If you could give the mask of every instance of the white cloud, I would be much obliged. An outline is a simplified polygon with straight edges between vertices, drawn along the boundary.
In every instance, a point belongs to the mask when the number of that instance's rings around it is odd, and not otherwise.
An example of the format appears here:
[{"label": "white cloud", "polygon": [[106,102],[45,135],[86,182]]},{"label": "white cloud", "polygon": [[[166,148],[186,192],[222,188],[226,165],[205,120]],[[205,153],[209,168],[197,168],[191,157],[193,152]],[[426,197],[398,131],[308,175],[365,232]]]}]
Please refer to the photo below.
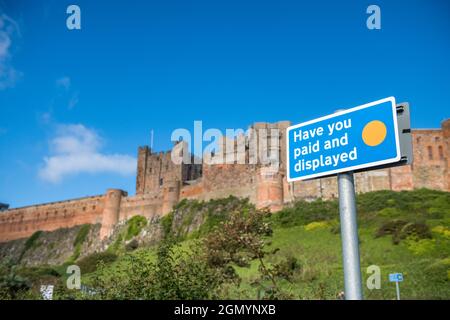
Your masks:
[{"label": "white cloud", "polygon": [[44,158],[44,165],[39,171],[39,175],[43,180],[55,183],[59,182],[66,176],[84,173],[116,173],[122,175],[131,175],[135,173],[136,167],[136,160],[133,156],[118,154],[104,154],[99,151],[102,145],[102,140],[97,133],[81,124],[71,124],[67,125],[59,125],[56,135],[50,141],[51,156]]},{"label": "white cloud", "polygon": [[67,90],[69,89],[71,85],[71,81],[70,77],[65,76],[56,80],[56,84],[58,87],[62,87]]},{"label": "white cloud", "polygon": [[64,77],[58,78],[55,82],[57,87],[63,89],[63,92],[60,91],[58,94],[58,98],[62,99],[67,103],[67,107],[70,111],[72,109],[78,104],[79,100],[79,92],[74,90],[73,89],[72,82],[71,78],[67,76],[62,76]]},{"label": "white cloud", "polygon": [[0,14],[0,90],[3,90],[7,88],[13,87],[23,74],[16,70],[11,64],[11,51],[13,40],[16,35],[20,37],[20,31],[16,22],[12,19],[4,14]]},{"label": "white cloud", "polygon": [[69,100],[68,105],[68,109],[70,110],[74,108],[79,101],[78,94],[78,92],[74,92],[76,93],[72,94],[71,98]]}]

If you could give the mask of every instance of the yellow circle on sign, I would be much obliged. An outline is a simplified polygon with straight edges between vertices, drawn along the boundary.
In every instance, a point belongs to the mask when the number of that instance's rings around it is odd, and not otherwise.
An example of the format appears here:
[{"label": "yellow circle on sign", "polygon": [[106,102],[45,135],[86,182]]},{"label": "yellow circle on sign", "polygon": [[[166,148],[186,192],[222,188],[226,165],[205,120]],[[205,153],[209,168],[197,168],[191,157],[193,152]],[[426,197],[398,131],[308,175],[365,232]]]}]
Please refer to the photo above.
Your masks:
[{"label": "yellow circle on sign", "polygon": [[376,146],[382,143],[386,137],[387,131],[386,125],[382,122],[378,120],[374,120],[366,124],[366,125],[363,130],[362,134],[362,138],[365,144],[369,146]]}]

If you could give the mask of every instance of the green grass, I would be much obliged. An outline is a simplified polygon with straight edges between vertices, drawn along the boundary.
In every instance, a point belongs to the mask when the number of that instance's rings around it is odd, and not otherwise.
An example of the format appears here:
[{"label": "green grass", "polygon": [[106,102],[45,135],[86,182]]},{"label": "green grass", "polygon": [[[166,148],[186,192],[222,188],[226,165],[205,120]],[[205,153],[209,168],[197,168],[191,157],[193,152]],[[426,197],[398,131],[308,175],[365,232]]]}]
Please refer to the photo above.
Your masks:
[{"label": "green grass", "polygon": [[[402,272],[405,280],[400,284],[402,299],[450,299],[450,193],[422,189],[406,192],[381,191],[357,195],[361,267],[365,299],[395,299],[395,285],[388,281],[389,273]],[[295,299],[336,299],[337,294],[343,290],[343,277],[338,207],[337,201],[318,201],[309,202],[300,201],[272,216],[269,220],[273,226],[273,236],[265,238],[267,242],[266,251],[271,253],[264,258],[265,264],[269,266],[293,257],[297,259],[299,266],[294,273],[291,282],[283,280],[279,283],[282,289]],[[211,202],[183,201],[174,210],[186,210],[179,227],[185,229],[196,212],[204,216],[204,224],[191,234],[179,238],[180,242],[176,250],[186,250],[227,216],[230,210],[247,210],[250,204],[244,201],[239,203],[234,197]],[[231,287],[227,297],[237,299],[256,299],[261,288],[253,283],[259,276],[257,261],[252,261],[249,267],[234,267],[242,280],[240,287]],[[111,259],[106,266],[111,275],[129,262],[126,256],[144,254],[150,263],[156,260],[156,247],[141,247],[132,252],[121,251],[117,249],[126,237],[124,232],[107,250],[118,254],[117,260]],[[415,237],[413,233],[407,237],[399,237],[398,242],[394,243],[392,234],[379,232],[380,228],[400,219],[408,224],[419,224],[428,228],[432,237]],[[366,286],[366,280],[370,275],[366,271],[370,265],[378,265],[381,270],[381,289],[368,290]],[[174,233],[174,212],[160,219],[166,234]],[[89,284],[96,272],[83,275],[83,283]],[[136,234],[138,228],[133,228],[132,234]]]},{"label": "green grass", "polygon": [[[449,278],[450,266],[450,198],[449,193],[421,189],[410,192],[381,191],[358,195],[358,216],[360,243],[361,267],[365,297],[369,299],[395,299],[395,286],[387,280],[389,273],[402,272],[405,280],[400,284],[402,297],[406,299],[450,299],[450,282]],[[289,257],[295,257],[301,267],[295,272],[292,282],[281,280],[281,288],[296,299],[336,299],[337,294],[343,290],[343,277],[338,207],[337,201],[319,201],[300,202],[273,215],[270,220],[274,227],[273,236],[266,239],[270,244],[266,247],[269,252],[279,249],[276,253],[267,255],[265,262],[269,265],[280,262]],[[392,235],[375,236],[382,225],[396,219],[401,219],[409,223],[425,223],[432,231],[432,239],[401,239],[398,244],[393,244]],[[258,277],[258,261],[253,261],[249,267],[235,267],[242,280],[240,287],[231,289],[230,298],[243,299],[257,299],[259,289],[252,284]],[[365,284],[368,277],[367,268],[371,265],[378,265],[381,270],[381,289],[368,290]],[[204,206],[209,203],[191,203],[184,201],[179,207],[205,211]],[[154,259],[155,251],[151,248],[140,248],[149,255],[149,259]],[[168,216],[162,220],[168,230],[174,216]],[[191,241],[186,239],[180,243],[182,248],[188,248]],[[209,216],[222,218],[220,214],[210,212],[206,215],[205,224]],[[209,226],[202,226],[206,231],[216,225],[216,221]],[[199,233],[195,232],[193,237],[184,238],[189,239],[197,237]],[[227,206],[223,199],[220,205]],[[120,258],[116,263],[122,263]]]}]

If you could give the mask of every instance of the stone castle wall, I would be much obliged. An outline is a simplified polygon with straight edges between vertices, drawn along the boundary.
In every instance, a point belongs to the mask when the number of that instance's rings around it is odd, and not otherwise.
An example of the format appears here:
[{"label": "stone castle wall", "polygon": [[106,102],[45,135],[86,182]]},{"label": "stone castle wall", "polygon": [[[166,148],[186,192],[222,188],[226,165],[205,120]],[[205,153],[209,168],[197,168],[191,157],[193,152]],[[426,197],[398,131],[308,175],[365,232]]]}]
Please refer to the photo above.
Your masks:
[{"label": "stone castle wall", "polygon": [[93,224],[102,222],[102,215],[104,207],[104,196],[94,196],[90,197],[77,199],[12,209],[0,213],[0,242],[27,237],[39,230],[45,231],[49,231],[61,228],[66,228],[87,223]]},{"label": "stone castle wall", "polygon": [[[273,124],[255,123],[252,128],[258,130],[278,129],[281,135],[276,145],[270,139],[268,145],[260,145],[256,135],[248,139],[244,149],[235,148],[232,155],[223,147],[225,159],[235,159],[226,164],[177,164],[172,161],[170,152],[153,153],[148,146],[138,148],[138,157],[135,196],[129,196],[123,191],[111,188],[103,195],[7,210],[0,213],[0,242],[27,237],[39,230],[49,231],[87,223],[101,223],[100,236],[103,238],[109,236],[116,224],[137,215],[153,218],[168,213],[175,204],[183,199],[207,200],[226,197],[230,195],[249,198],[251,202],[260,207],[269,207],[274,212],[295,199],[313,200],[319,198],[330,199],[338,197],[336,177],[325,178],[288,183],[285,176],[286,151],[285,130],[291,123],[284,121]],[[441,129],[424,129],[412,130],[413,151],[414,159],[412,165],[355,173],[355,186],[358,193],[387,189],[398,191],[424,187],[432,189],[450,191],[450,144],[450,119],[443,122]],[[257,164],[250,164],[254,155],[252,151],[256,145],[261,153],[277,152],[280,160],[278,169]],[[182,155],[184,144],[178,143],[173,150]],[[237,159],[245,159],[245,164],[236,164]],[[221,144],[225,146],[228,141],[224,139]]]}]

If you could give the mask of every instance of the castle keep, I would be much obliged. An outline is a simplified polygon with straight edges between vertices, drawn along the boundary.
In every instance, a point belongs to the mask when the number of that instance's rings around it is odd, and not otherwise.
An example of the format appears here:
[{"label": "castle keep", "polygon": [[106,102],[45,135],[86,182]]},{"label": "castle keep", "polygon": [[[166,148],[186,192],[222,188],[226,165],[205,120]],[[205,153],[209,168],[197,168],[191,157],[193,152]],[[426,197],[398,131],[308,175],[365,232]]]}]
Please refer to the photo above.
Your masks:
[{"label": "castle keep", "polygon": [[[39,230],[47,231],[89,223],[101,223],[100,237],[108,237],[116,224],[136,215],[140,215],[150,218],[168,213],[176,203],[183,199],[191,199],[206,200],[234,195],[240,197],[248,197],[257,207],[268,207],[273,211],[279,210],[285,205],[297,199],[311,200],[318,198],[331,199],[337,197],[337,179],[334,177],[288,183],[285,176],[286,154],[285,129],[290,125],[289,121],[274,123],[255,123],[252,127],[253,131],[279,129],[279,143],[274,144],[270,142],[260,148],[262,153],[277,152],[279,157],[279,167],[275,169],[269,165],[254,164],[252,150],[252,137],[244,143],[245,148],[223,149],[225,158],[235,159],[234,163],[216,164],[174,163],[171,152],[183,153],[184,142],[178,143],[172,151],[155,153],[147,146],[139,147],[135,196],[129,196],[122,190],[110,189],[103,195],[10,209],[0,212],[0,242],[27,237]],[[412,165],[363,172],[355,174],[355,186],[358,193],[385,189],[398,191],[424,187],[439,190],[450,191],[450,119],[446,119],[440,129],[417,129],[412,131],[414,161]],[[230,144],[236,144],[244,137],[239,137]],[[245,159],[245,164],[237,163],[236,159]],[[227,143],[225,138],[221,145]]]}]

